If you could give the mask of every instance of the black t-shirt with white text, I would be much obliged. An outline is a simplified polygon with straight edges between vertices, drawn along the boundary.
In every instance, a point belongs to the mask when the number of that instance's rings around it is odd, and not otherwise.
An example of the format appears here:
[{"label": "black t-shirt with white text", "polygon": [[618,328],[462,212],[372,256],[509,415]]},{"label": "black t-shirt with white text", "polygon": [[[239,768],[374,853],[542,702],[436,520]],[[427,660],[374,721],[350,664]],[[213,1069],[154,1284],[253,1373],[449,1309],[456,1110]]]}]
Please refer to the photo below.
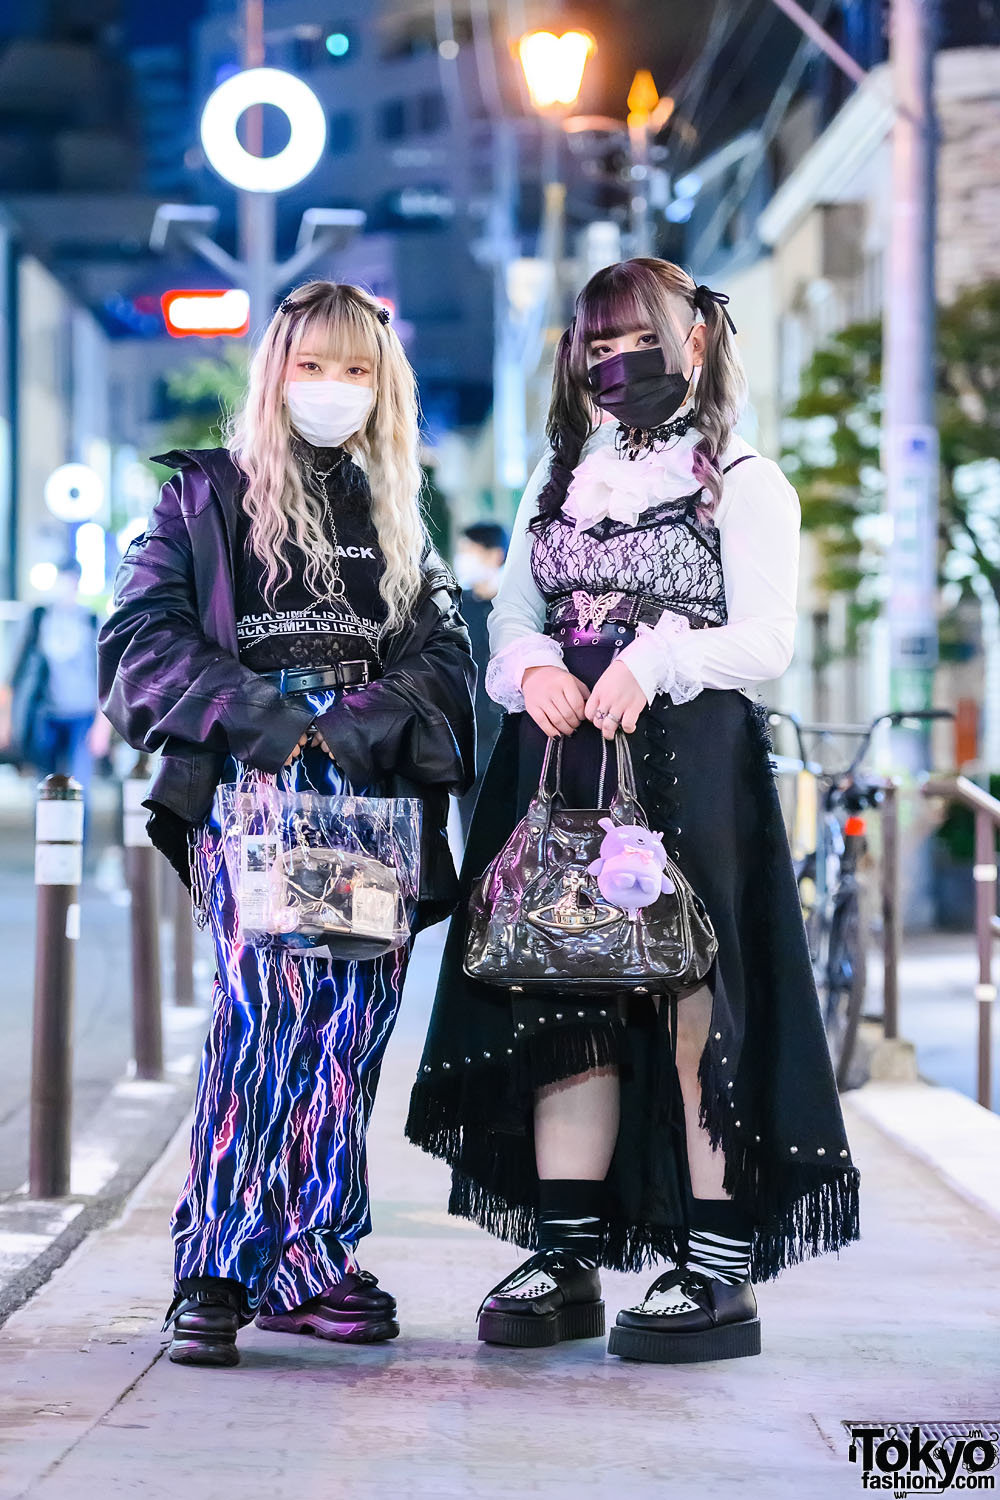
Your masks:
[{"label": "black t-shirt with white text", "polygon": [[277,588],[272,606],[265,601],[262,588],[267,571],[249,545],[250,519],[242,508],[238,517],[236,599],[238,652],[241,662],[257,672],[271,671],[286,667],[323,667],[339,661],[366,659],[374,676],[379,666],[377,635],[386,618],[388,610],[378,590],[385,566],[371,512],[371,497],[366,476],[343,449],[316,448],[298,441],[295,451],[305,456],[304,483],[317,494],[322,487],[327,538],[336,550],[345,595],[319,599],[304,583],[304,555],[291,539],[285,548],[293,576]]}]

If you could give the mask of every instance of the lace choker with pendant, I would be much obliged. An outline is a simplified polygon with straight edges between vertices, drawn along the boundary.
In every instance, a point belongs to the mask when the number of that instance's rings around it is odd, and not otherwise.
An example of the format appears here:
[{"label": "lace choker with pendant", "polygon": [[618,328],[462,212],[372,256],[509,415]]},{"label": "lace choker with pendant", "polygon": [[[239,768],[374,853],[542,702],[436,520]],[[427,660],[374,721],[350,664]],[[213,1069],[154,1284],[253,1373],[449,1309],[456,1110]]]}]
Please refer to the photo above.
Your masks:
[{"label": "lace choker with pendant", "polygon": [[619,455],[630,460],[635,460],[644,453],[656,451],[674,438],[685,435],[695,424],[695,414],[692,409],[671,420],[650,429],[632,428],[619,424],[615,437],[615,446]]}]

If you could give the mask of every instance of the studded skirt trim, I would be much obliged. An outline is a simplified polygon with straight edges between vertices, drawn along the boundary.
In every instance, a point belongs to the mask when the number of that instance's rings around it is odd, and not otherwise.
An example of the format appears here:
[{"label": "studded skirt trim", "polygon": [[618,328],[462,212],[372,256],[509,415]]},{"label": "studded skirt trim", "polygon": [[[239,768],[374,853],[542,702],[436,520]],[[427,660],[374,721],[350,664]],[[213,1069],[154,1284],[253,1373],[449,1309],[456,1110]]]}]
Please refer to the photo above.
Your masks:
[{"label": "studded skirt trim", "polygon": [[[646,814],[708,907],[719,941],[719,956],[706,981],[712,997],[711,1024],[699,1068],[701,1123],[726,1156],[725,1187],[756,1222],[750,1274],[767,1281],[786,1266],[857,1239],[859,1176],[850,1155],[815,992],[791,863],[769,761],[766,718],[743,693],[707,691],[679,707],[660,695],[642,716],[631,746]],[[411,1099],[408,1138],[452,1166],[450,1210],[525,1248],[533,1248],[538,1203],[531,1115],[535,1088],[594,1068],[615,1065],[621,1078],[622,1124],[608,1183],[609,1209],[601,1247],[601,1265],[638,1270],[659,1257],[685,1255],[691,1199],[683,1105],[673,1057],[676,1036],[669,999],[631,998],[626,1009],[572,995],[518,1001],[464,976],[465,900],[449,930],[428,1038]],[[526,715],[508,716],[491,760],[470,832],[461,878],[463,897],[505,841],[537,784],[545,739]],[[578,733],[565,746],[567,805],[592,805],[601,744]],[[603,671],[611,654],[595,645],[566,652],[569,669],[589,685]]]}]

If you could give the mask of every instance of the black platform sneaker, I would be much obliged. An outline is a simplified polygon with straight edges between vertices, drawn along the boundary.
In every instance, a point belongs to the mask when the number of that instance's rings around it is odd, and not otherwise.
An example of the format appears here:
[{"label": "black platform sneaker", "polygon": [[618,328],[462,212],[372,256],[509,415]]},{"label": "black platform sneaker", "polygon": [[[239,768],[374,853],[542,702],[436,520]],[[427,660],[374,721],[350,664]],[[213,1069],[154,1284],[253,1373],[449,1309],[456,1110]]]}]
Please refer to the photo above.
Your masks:
[{"label": "black platform sneaker", "polygon": [[396,1301],[392,1295],[379,1287],[377,1278],[367,1270],[348,1273],[335,1287],[289,1311],[277,1314],[258,1313],[255,1321],[259,1328],[270,1331],[314,1336],[336,1342],[369,1344],[397,1338],[400,1330],[396,1317]]},{"label": "black platform sneaker", "polygon": [[494,1288],[487,1296],[479,1310],[478,1339],[485,1342],[518,1347],[546,1347],[565,1340],[603,1336],[605,1329],[605,1312],[597,1269],[560,1250],[547,1249],[533,1255]]},{"label": "black platform sneaker", "polygon": [[214,1367],[231,1367],[239,1364],[240,1356],[236,1345],[237,1331],[248,1320],[243,1312],[242,1291],[225,1281],[205,1278],[204,1284],[187,1293],[180,1291],[176,1294],[164,1320],[163,1331],[172,1326],[172,1336],[168,1351],[169,1361],[181,1364]]},{"label": "black platform sneaker", "polygon": [[660,1363],[681,1363],[732,1358],[759,1354],[761,1349],[759,1321],[755,1296],[749,1280],[732,1285],[689,1268],[673,1269],[655,1280],[638,1306],[621,1311],[610,1334],[609,1353],[626,1359]]}]

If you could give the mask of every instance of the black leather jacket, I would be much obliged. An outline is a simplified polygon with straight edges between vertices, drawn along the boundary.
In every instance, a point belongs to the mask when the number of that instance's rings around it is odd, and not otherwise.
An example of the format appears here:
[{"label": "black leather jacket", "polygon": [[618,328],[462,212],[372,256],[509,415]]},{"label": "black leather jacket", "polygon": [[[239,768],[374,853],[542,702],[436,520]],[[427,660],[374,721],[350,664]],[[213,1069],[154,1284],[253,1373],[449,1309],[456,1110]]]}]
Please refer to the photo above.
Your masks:
[{"label": "black leather jacket", "polygon": [[[163,753],[146,802],[148,834],[188,885],[187,831],[208,816],[227,753],[272,774],[280,769],[314,714],[302,697],[283,697],[277,685],[241,664],[238,658],[234,598],[234,557],[238,498],[243,478],[226,449],[174,451],[153,460],[178,471],[163,487],[146,533],[130,544],[115,577],[113,610],[98,636],[99,703],[110,721],[130,746]],[[475,778],[474,696],[476,675],[456,581],[439,555],[429,547],[421,563],[424,583],[408,624],[387,640],[382,677],[348,693],[318,721],[339,767],[358,785],[376,776],[387,780],[393,796],[420,796],[424,808],[418,928],[448,916],[457,902],[457,879],[446,836],[448,793],[463,794]]]}]

